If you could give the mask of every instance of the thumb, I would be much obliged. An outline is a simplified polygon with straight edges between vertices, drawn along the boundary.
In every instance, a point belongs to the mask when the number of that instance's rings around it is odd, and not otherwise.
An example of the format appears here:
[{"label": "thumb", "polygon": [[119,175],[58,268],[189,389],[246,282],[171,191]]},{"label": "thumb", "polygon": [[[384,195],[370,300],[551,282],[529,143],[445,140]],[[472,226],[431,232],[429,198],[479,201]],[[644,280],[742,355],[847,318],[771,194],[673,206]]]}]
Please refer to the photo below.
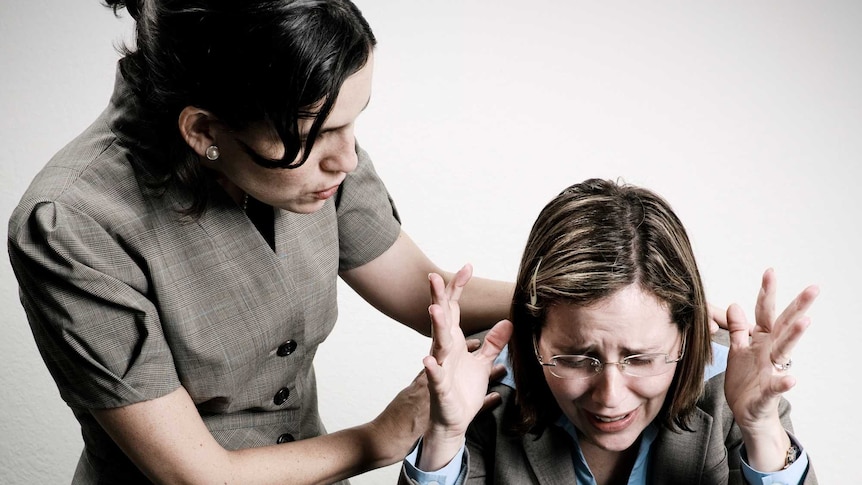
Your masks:
[{"label": "thumb", "polygon": [[513,324],[508,320],[502,320],[489,330],[485,337],[484,342],[480,350],[481,354],[492,359],[497,357],[502,350],[507,344],[513,332]]},{"label": "thumb", "polygon": [[726,314],[731,346],[732,347],[747,347],[749,343],[749,324],[743,310],[738,304],[733,304],[728,307]]}]

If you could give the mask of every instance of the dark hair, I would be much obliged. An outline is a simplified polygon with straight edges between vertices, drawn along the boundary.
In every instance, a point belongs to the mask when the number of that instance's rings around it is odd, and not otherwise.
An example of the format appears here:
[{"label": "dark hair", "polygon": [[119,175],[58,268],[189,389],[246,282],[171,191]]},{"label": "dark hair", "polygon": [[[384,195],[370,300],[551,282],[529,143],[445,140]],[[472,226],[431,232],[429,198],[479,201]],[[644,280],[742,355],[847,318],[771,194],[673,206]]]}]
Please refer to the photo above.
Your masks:
[{"label": "dark hair", "polygon": [[[155,149],[167,156],[138,162],[150,181],[159,188],[174,183],[194,197],[188,213],[199,214],[205,210],[208,196],[206,177],[191,149],[181,137],[177,125],[179,113],[188,105],[211,111],[232,130],[241,130],[254,123],[263,122],[272,127],[285,146],[283,160],[273,162],[251,154],[256,163],[269,168],[296,168],[304,163],[345,79],[365,65],[376,42],[370,27],[356,6],[350,0],[108,0],[104,3],[116,12],[123,6],[136,21],[136,44],[133,50],[125,46],[121,69],[140,105],[142,126],[156,135]],[[298,129],[299,119],[316,117],[304,144]]]},{"label": "dark hair", "polygon": [[519,269],[511,310],[514,333],[509,343],[521,416],[520,431],[541,430],[556,419],[561,412],[548,386],[534,351],[533,336],[538,334],[544,324],[548,309],[559,303],[586,305],[599,301],[634,283],[667,304],[671,317],[686,339],[685,353],[676,371],[660,418],[667,427],[688,429],[688,420],[702,391],[705,366],[712,359],[707,302],[689,239],[683,226],[666,201],[654,193],[645,189],[604,180],[590,179],[568,188],[545,206],[532,228]]}]

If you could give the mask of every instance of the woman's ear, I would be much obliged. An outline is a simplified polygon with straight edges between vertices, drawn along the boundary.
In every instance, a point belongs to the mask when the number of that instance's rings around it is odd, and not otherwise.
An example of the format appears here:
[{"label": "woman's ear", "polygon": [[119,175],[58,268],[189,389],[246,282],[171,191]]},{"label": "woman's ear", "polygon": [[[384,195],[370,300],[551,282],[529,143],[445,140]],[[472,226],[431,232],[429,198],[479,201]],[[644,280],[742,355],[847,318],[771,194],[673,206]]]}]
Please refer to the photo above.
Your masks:
[{"label": "woman's ear", "polygon": [[212,146],[217,146],[217,135],[220,123],[217,117],[210,112],[193,106],[186,106],[181,112],[178,118],[178,127],[181,135],[185,141],[193,151],[201,157],[207,158],[207,149]]}]

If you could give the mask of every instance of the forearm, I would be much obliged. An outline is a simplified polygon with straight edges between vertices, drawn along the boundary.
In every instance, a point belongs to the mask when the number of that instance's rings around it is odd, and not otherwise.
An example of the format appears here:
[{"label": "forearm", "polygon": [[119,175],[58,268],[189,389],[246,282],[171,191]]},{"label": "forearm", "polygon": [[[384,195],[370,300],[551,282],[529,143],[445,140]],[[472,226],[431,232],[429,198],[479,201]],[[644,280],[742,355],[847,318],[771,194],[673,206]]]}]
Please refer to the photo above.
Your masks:
[{"label": "forearm", "polygon": [[426,423],[423,416],[413,417],[410,406],[424,391],[424,383],[415,382],[400,394],[399,407],[391,403],[387,410],[370,423],[330,434],[289,443],[232,451],[225,450],[210,434],[185,390],[181,388],[163,397],[119,408],[92,411],[96,419],[132,461],[153,482],[163,484],[202,484],[223,483],[246,484],[295,483],[300,484],[329,483],[375,468],[397,462],[407,453]]},{"label": "forearm", "polygon": [[373,422],[315,438],[279,445],[228,452],[230,465],[224,476],[229,476],[231,481],[224,481],[219,477],[215,480],[205,480],[206,483],[266,484],[280,484],[287,483],[306,484],[331,483],[352,477],[370,470],[398,462],[404,457],[385,444],[385,440]]},{"label": "forearm", "polygon": [[[431,302],[428,293],[428,274],[433,273],[440,274],[448,284],[455,273],[442,271],[416,246],[406,233],[402,232],[392,247],[374,260],[362,266],[341,272],[341,276],[357,293],[383,313],[427,336],[431,335],[428,308]],[[462,295],[462,328],[467,335],[488,329],[500,320],[507,318],[514,288],[513,283],[474,277],[464,288]]]}]

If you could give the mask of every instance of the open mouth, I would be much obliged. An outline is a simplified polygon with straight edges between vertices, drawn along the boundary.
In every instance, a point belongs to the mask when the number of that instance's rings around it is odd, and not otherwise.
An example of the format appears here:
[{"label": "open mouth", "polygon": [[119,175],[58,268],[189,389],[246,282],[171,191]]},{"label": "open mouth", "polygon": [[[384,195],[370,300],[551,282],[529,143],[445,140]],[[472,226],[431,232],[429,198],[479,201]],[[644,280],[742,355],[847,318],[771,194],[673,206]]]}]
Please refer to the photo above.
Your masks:
[{"label": "open mouth", "polygon": [[617,417],[608,417],[596,415],[594,415],[594,418],[602,422],[607,423],[617,422],[626,418],[630,415],[629,414],[625,414]]}]

